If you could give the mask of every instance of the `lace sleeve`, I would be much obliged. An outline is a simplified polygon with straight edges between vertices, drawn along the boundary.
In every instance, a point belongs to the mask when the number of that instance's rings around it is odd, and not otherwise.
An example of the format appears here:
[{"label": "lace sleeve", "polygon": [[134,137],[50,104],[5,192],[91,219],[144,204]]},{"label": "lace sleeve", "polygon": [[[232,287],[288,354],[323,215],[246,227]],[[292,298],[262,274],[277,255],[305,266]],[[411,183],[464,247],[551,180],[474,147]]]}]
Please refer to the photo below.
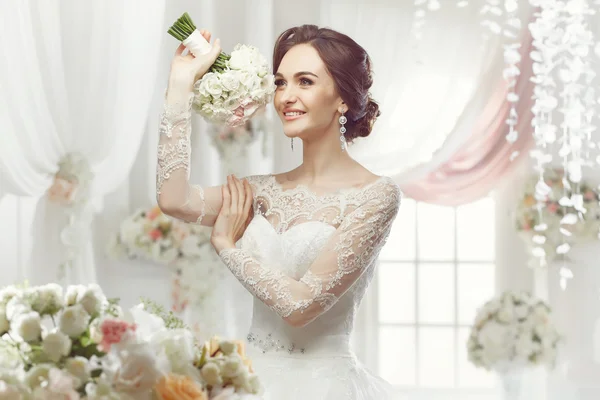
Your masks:
[{"label": "lace sleeve", "polygon": [[189,93],[185,99],[166,100],[160,118],[159,135],[160,133],[157,155],[156,185],[157,201],[163,212],[176,218],[189,222],[211,226],[214,224],[222,203],[221,188],[217,187],[202,188],[201,186],[189,184],[191,149],[191,107],[194,93]]},{"label": "lace sleeve", "polygon": [[367,270],[374,267],[380,251],[388,237],[391,226],[396,217],[400,201],[400,191],[396,185],[390,183],[361,205],[344,217],[343,221],[301,280],[296,280],[281,272],[281,268],[275,265],[262,265],[250,256],[247,251],[239,249],[224,249],[219,254],[224,262],[240,282],[252,293],[278,314],[292,326],[304,326],[331,308],[360,277]]}]

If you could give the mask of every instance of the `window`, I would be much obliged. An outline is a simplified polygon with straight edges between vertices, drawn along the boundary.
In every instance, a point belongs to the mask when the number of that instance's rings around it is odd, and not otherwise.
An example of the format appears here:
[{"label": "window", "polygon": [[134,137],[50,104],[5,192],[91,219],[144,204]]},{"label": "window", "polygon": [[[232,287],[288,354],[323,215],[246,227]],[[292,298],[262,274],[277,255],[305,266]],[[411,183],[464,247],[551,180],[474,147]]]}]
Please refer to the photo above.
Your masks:
[{"label": "window", "polygon": [[489,391],[495,387],[494,376],[472,366],[467,360],[466,345],[470,325],[474,319],[477,308],[495,294],[495,216],[493,198],[487,198],[461,207],[445,207],[426,204],[404,199],[388,241],[381,253],[375,287],[375,297],[377,320],[377,339],[376,363],[379,374],[389,382],[401,388],[437,391],[447,389]]}]

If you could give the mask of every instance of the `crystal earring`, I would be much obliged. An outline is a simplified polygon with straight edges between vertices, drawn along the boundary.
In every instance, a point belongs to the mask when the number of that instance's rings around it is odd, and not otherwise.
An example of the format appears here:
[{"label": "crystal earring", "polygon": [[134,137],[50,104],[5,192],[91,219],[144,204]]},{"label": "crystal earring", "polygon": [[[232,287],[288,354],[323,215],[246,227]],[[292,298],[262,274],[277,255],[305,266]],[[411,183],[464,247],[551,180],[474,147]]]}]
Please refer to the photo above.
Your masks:
[{"label": "crystal earring", "polygon": [[345,137],[346,129],[344,125],[347,123],[347,119],[344,114],[344,111],[342,111],[342,115],[339,117],[340,129],[340,136],[341,148],[343,152],[347,147],[347,143]]},{"label": "crystal earring", "polygon": [[294,138],[291,138],[291,149],[293,152],[294,148]]}]

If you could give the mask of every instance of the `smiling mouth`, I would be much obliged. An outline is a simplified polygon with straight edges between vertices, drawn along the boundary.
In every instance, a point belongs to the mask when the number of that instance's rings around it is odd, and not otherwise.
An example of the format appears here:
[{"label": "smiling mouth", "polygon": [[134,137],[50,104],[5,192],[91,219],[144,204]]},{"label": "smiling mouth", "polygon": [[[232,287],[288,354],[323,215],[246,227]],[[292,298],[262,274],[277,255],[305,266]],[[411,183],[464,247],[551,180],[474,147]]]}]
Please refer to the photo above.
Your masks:
[{"label": "smiling mouth", "polygon": [[293,120],[297,119],[306,114],[305,112],[287,112],[289,113],[284,113],[284,116],[285,120]]}]

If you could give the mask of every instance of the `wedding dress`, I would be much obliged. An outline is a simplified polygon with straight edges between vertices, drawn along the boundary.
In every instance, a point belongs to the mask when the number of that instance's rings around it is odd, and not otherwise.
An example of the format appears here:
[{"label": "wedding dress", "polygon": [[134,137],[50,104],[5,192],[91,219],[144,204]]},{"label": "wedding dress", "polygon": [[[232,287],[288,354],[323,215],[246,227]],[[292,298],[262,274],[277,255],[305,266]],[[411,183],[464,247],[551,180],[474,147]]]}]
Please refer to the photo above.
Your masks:
[{"label": "wedding dress", "polygon": [[[254,216],[236,248],[223,250],[219,254],[224,263],[254,297],[252,323],[247,338],[247,352],[265,388],[264,400],[379,400],[392,398],[391,385],[372,374],[355,358],[350,345],[350,337],[356,312],[373,274],[378,254],[387,237],[398,210],[401,194],[397,186],[387,177],[381,177],[363,187],[344,189],[329,193],[316,193],[304,185],[286,189],[273,175],[248,176],[254,195]],[[205,188],[189,185],[191,95],[188,101],[166,104],[161,119],[157,174],[157,194],[159,203],[173,215],[189,222],[213,224],[221,205],[221,187]]]}]

